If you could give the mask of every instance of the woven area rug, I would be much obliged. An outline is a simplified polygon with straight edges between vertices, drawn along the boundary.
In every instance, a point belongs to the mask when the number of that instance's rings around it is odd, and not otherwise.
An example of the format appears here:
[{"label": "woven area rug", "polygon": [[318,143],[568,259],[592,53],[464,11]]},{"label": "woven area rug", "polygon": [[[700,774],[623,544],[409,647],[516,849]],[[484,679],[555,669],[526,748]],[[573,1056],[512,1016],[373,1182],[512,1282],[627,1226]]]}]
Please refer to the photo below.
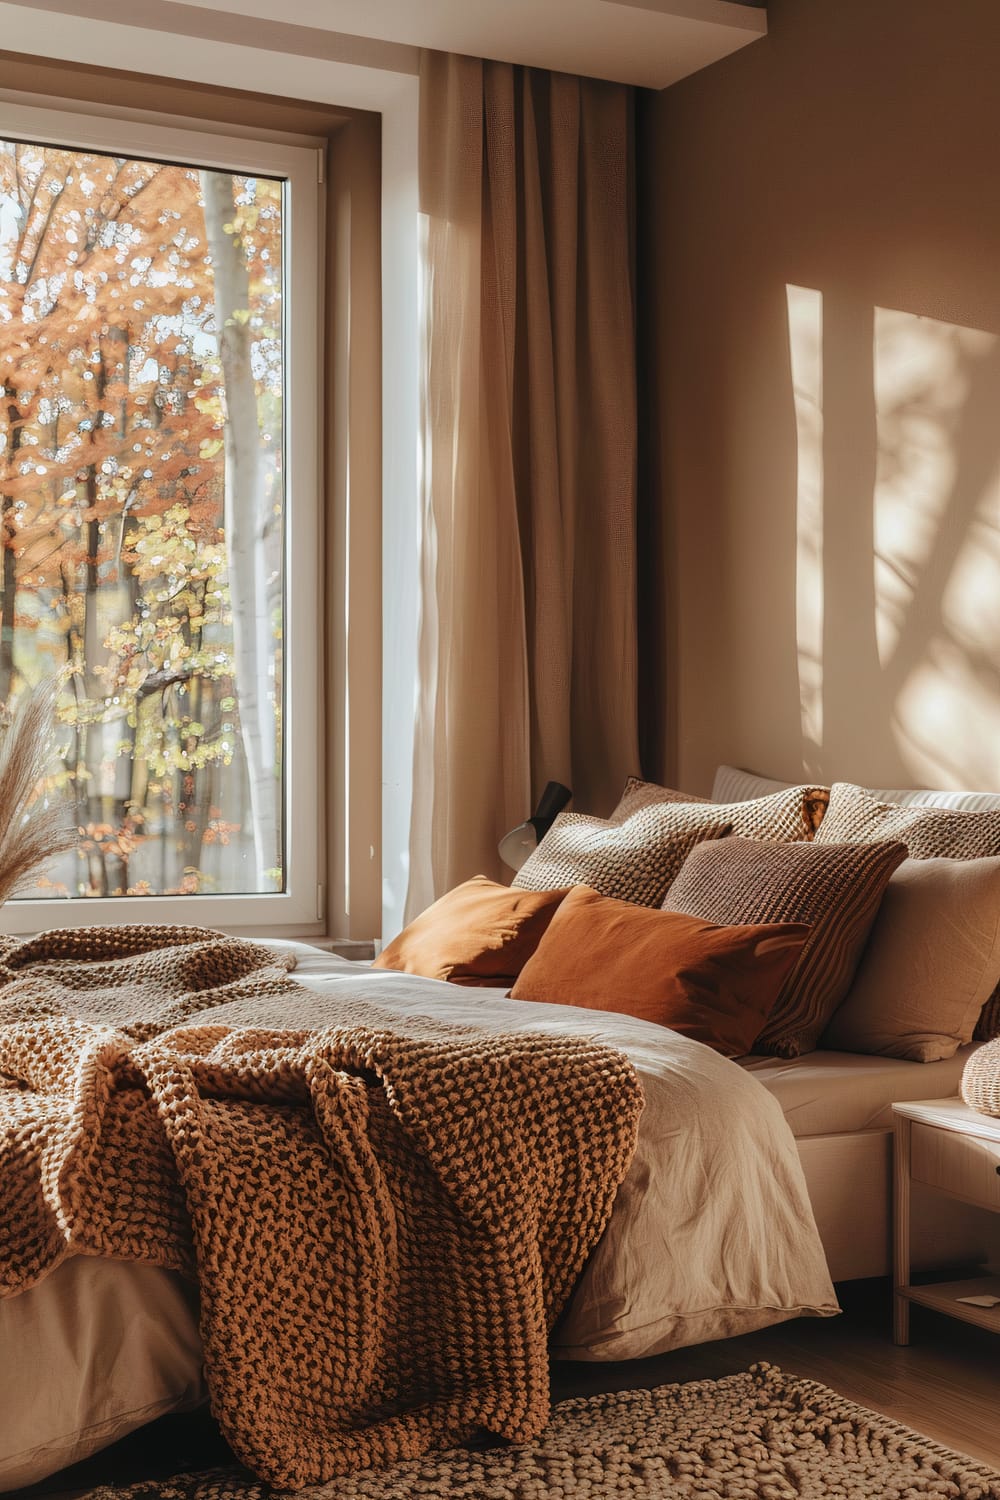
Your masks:
[{"label": "woven area rug", "polygon": [[[302,1500],[620,1500],[684,1500],[688,1497],[725,1500],[894,1500],[930,1496],[960,1500],[1000,1500],[1000,1474],[847,1400],[820,1384],[788,1376],[763,1362],[744,1373],[720,1379],[567,1400],[558,1404],[541,1439],[523,1446],[449,1451],[299,1491]],[[126,1487],[89,1490],[89,1500],[260,1500],[277,1494],[237,1469],[215,1471]]]}]

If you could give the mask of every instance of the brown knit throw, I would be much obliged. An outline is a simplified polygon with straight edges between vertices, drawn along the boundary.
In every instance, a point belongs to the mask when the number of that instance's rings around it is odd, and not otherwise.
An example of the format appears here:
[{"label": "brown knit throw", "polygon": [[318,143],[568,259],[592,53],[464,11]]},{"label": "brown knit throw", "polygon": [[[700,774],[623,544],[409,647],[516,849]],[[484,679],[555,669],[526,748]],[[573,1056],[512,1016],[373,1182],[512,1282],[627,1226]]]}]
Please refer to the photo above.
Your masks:
[{"label": "brown knit throw", "polygon": [[238,1458],[273,1485],[296,1488],[463,1441],[480,1427],[513,1440],[528,1440],[544,1428],[549,1408],[546,1335],[604,1226],[634,1147],[642,1091],[627,1059],[584,1038],[507,1034],[391,1014],[365,1003],[314,994],[287,977],[285,961],[260,946],[195,929],[129,926],[52,932],[29,941],[0,943],[0,1296],[25,1290],[73,1252],[142,1260],[196,1274],[212,1408]]}]

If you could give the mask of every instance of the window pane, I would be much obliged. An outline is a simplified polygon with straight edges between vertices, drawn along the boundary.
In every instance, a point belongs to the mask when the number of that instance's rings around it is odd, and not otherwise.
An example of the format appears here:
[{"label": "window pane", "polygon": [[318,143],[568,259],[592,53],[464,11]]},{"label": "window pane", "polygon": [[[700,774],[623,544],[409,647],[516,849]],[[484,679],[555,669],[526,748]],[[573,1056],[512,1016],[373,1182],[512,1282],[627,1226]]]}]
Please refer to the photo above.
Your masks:
[{"label": "window pane", "polygon": [[3,539],[0,602],[0,699],[42,678],[60,675],[60,754],[50,786],[73,805],[80,849],[47,871],[35,895],[253,894],[283,889],[282,767],[283,499],[282,181],[11,141],[0,145],[0,521]]}]

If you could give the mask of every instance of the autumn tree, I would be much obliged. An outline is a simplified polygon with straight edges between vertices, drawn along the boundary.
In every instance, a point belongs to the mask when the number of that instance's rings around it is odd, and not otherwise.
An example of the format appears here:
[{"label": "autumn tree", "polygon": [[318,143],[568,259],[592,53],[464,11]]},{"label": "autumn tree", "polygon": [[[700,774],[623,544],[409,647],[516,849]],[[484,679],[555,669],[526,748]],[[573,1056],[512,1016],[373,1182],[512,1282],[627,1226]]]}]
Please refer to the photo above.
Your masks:
[{"label": "autumn tree", "polygon": [[[262,583],[249,605],[265,631],[280,636],[280,185],[177,166],[12,142],[0,143],[0,510],[0,698],[25,682],[61,671],[66,750],[55,779],[75,801],[84,859],[73,888],[85,894],[212,889],[263,889],[279,862],[275,697],[280,693],[280,648],[257,633],[253,671],[243,660],[232,605],[234,574],[253,565]],[[240,391],[241,441],[252,449],[255,484],[246,558],[233,565],[230,530],[241,511],[233,497],[231,410]],[[238,309],[228,291],[227,315],[239,314],[247,331],[236,360],[219,335],[225,324],[213,273],[224,245],[243,265]],[[221,241],[210,247],[204,197],[222,209]],[[273,824],[265,833],[257,809],[268,776]],[[234,855],[225,871],[215,853],[233,837]]]}]

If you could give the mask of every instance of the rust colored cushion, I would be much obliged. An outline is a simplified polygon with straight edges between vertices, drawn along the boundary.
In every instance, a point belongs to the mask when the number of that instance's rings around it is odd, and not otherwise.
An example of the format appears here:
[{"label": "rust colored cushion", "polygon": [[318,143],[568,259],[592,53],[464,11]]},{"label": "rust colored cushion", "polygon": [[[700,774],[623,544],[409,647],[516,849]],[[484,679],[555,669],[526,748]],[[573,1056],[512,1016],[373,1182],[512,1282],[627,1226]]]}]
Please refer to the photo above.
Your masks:
[{"label": "rust colored cushion", "polygon": [[809,934],[809,926],[799,923],[722,926],[696,918],[640,907],[580,886],[572,889],[554,915],[544,938],[511,990],[511,998],[629,1014],[657,1023],[707,1044],[727,1057],[748,1054]]},{"label": "rust colored cushion", "polygon": [[540,892],[512,889],[479,875],[459,885],[425,910],[375,958],[373,966],[471,986],[509,987],[536,949],[565,893],[565,889]]}]

